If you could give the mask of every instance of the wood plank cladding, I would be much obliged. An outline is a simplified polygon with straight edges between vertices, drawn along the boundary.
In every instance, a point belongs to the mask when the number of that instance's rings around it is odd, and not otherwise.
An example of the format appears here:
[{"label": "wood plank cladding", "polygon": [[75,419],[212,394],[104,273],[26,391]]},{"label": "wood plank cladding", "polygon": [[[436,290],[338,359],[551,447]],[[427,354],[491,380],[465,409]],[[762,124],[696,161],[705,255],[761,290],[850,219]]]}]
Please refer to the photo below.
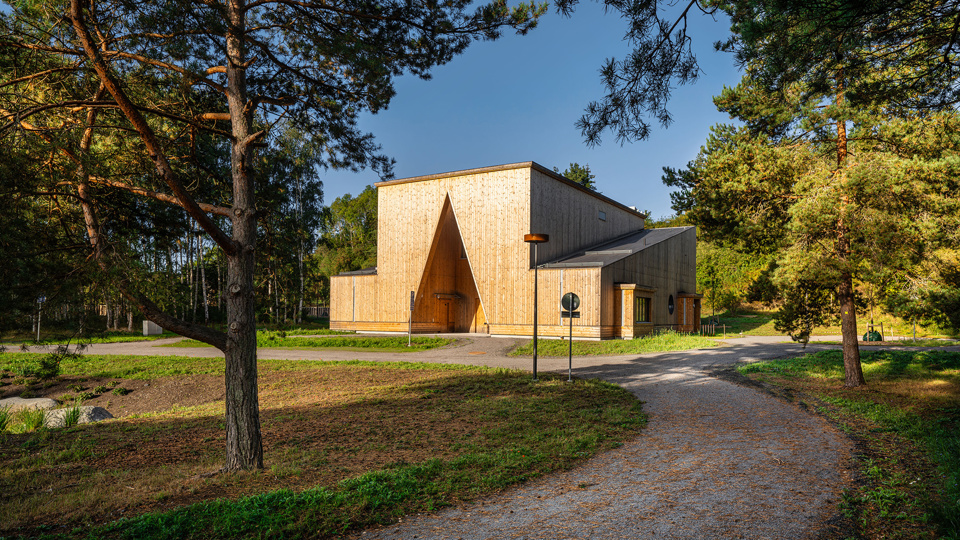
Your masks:
[{"label": "wood plank cladding", "polygon": [[[536,163],[528,162],[377,183],[378,193],[378,266],[375,274],[333,276],[331,280],[331,328],[370,331],[406,331],[410,312],[410,293],[414,290],[413,328],[415,332],[480,332],[495,335],[532,335],[534,268],[534,247],[523,240],[527,234],[549,234],[549,242],[539,244],[539,263],[549,262],[644,229],[643,214],[565,179]],[[538,333],[545,336],[566,336],[569,321],[560,317],[560,297],[570,291],[581,297],[580,318],[573,320],[573,336],[585,339],[607,339],[627,334],[634,321],[622,321],[623,290],[615,299],[614,283],[627,283],[656,288],[652,310],[655,314],[669,293],[695,292],[695,267],[695,251],[690,252],[687,242],[696,238],[681,236],[607,266],[539,269]]]},{"label": "wood plank cladding", "polygon": [[558,175],[540,168],[531,170],[531,203],[530,226],[532,231],[548,234],[551,241],[540,246],[540,262],[553,260],[644,228],[644,218],[641,214],[609,199],[598,197],[596,193],[566,180],[558,182]]},{"label": "wood plank cladding", "polygon": [[[604,290],[612,290],[615,283],[630,283],[655,290],[652,295],[644,294],[651,297],[651,322],[656,326],[681,325],[678,297],[684,293],[694,293],[696,289],[696,230],[691,228],[665,242],[654,245],[604,268]],[[671,295],[674,299],[674,314],[669,313],[668,302]],[[605,313],[604,321],[611,321],[616,317],[611,308],[610,313]]]}]

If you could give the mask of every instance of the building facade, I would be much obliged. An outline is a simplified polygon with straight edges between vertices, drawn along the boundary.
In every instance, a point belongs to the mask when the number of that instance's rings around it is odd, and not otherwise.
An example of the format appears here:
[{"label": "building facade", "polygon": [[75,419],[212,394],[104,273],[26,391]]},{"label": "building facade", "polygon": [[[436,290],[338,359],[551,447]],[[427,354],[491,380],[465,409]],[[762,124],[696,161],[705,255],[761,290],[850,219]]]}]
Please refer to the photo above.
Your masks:
[{"label": "building facade", "polygon": [[[366,331],[430,333],[439,332],[474,332],[494,335],[531,336],[533,331],[534,281],[534,256],[538,262],[538,335],[567,336],[569,320],[561,318],[560,297],[570,291],[581,297],[580,318],[573,320],[573,337],[586,339],[631,338],[663,327],[688,332],[699,330],[700,296],[696,294],[696,236],[694,227],[644,229],[644,215],[567,179],[534,162],[527,162],[376,183],[378,190],[378,267],[331,277],[331,329]],[[550,240],[535,247],[523,241],[525,234],[547,234]]]}]

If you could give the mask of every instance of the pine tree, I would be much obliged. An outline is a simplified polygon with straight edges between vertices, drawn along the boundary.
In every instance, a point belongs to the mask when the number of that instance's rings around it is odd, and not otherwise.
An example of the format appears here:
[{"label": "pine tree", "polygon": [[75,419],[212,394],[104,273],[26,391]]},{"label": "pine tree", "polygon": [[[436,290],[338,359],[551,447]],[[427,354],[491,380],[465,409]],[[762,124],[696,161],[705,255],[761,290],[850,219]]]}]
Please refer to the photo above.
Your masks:
[{"label": "pine tree", "polygon": [[[263,468],[257,392],[255,277],[258,231],[257,160],[272,124],[283,116],[324,149],[323,160],[329,167],[368,167],[389,176],[391,163],[356,125],[359,113],[383,110],[394,95],[393,77],[406,73],[429,79],[431,68],[449,61],[476,39],[496,39],[505,27],[524,32],[533,27],[546,5],[521,4],[512,9],[500,0],[473,8],[468,0],[442,2],[399,1],[331,3],[241,0],[140,2],[71,0],[65,4],[38,0],[14,3],[0,14],[0,114],[3,137],[31,137],[41,149],[37,159],[51,158],[49,175],[72,191],[56,195],[79,206],[92,258],[114,275],[113,283],[140,312],[165,328],[218,347],[226,357],[226,470]],[[108,223],[103,220],[104,198],[117,191],[179,207],[222,252],[226,267],[225,292],[228,331],[218,331],[166,312],[122,271],[128,258],[111,248]],[[213,140],[229,173],[204,168],[195,152],[205,138]]]}]

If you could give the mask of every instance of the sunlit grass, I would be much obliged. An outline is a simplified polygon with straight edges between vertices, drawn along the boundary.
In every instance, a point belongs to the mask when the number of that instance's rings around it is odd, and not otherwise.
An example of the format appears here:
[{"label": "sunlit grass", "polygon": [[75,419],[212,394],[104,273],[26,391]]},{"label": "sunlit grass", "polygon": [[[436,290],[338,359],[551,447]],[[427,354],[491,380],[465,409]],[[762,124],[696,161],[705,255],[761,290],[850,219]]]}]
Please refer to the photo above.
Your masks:
[{"label": "sunlit grass", "polygon": [[[715,340],[695,335],[680,334],[672,332],[665,332],[660,334],[627,340],[588,341],[574,340],[572,354],[577,356],[594,355],[622,355],[684,350],[715,347],[719,345]],[[570,340],[538,340],[538,355],[545,356],[565,356],[569,354]],[[532,341],[520,345],[509,354],[513,356],[523,356],[532,355],[533,351]]]},{"label": "sunlit grass", "polygon": [[[623,389],[597,380],[566,382],[564,377],[547,373],[535,384],[525,372],[477,367],[413,363],[261,361],[260,397],[266,470],[253,473],[201,476],[219,466],[223,455],[222,401],[36,434],[9,435],[0,441],[0,481],[19,496],[0,499],[0,535],[21,532],[41,532],[36,525],[83,525],[72,533],[65,528],[46,538],[247,538],[269,533],[277,537],[334,537],[367,525],[390,522],[405,514],[430,510],[490,494],[527,479],[571,467],[599,451],[611,448],[634,436],[646,421],[636,397]],[[168,373],[165,359],[111,357],[118,371],[149,376]],[[206,373],[209,365],[200,360],[191,370]],[[107,525],[97,525],[121,514],[129,518]]]},{"label": "sunlit grass", "polygon": [[[844,498],[844,511],[856,518],[862,534],[907,538],[927,538],[935,532],[952,539],[960,527],[960,353],[940,350],[904,351],[861,351],[861,363],[868,387],[849,390],[843,388],[844,375],[842,351],[822,351],[797,358],[762,362],[741,366],[738,371],[753,378],[813,395],[826,405],[820,409],[833,418],[846,430],[864,442],[869,458],[864,458],[863,467],[869,482]],[[909,451],[912,444],[923,450],[919,456],[912,456]]]}]

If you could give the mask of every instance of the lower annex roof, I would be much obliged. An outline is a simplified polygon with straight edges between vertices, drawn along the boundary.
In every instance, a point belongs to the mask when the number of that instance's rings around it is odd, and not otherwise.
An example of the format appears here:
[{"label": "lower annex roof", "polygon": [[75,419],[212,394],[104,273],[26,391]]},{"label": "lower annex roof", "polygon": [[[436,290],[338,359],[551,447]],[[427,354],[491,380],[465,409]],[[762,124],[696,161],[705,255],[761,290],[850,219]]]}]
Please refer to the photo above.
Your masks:
[{"label": "lower annex roof", "polygon": [[606,242],[577,253],[560,258],[554,261],[543,264],[540,268],[573,268],[602,267],[607,266],[694,228],[691,226],[649,229],[643,229],[611,241]]}]

